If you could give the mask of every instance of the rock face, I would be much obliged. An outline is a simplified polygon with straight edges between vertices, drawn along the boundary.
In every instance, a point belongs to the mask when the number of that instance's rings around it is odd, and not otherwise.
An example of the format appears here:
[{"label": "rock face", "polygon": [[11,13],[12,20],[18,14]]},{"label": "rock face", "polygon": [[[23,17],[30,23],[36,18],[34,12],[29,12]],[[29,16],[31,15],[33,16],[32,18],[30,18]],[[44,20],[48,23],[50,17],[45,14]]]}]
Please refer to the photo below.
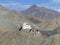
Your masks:
[{"label": "rock face", "polygon": [[42,7],[40,7],[36,5],[32,5],[31,7],[22,12],[23,13],[26,15],[34,16],[46,19],[47,20],[52,19],[58,15],[60,15],[60,13],[56,11],[52,10]]}]

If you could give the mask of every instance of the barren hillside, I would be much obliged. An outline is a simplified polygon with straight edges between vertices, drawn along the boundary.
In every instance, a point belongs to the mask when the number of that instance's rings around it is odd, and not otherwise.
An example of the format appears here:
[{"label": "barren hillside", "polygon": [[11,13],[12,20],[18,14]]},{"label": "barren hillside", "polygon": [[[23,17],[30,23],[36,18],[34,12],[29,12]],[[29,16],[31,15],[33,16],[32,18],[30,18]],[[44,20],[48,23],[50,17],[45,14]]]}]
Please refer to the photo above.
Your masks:
[{"label": "barren hillside", "polygon": [[[26,21],[29,21],[32,26],[35,26],[36,29],[43,29],[43,31],[47,31],[48,30],[49,32],[49,29],[54,30],[52,29],[56,30],[60,30],[60,27],[57,26],[56,27],[56,23],[54,23],[54,21],[49,22],[43,19],[38,18],[34,17],[33,18],[27,17],[21,14],[22,13],[18,13],[15,11],[9,10],[4,7],[1,5],[0,6],[0,45],[60,45],[60,39],[59,41],[60,37],[59,39],[60,35],[59,37],[60,34],[56,34],[49,37],[45,35],[40,34],[42,33],[37,34],[39,33],[35,33],[33,32],[29,33],[29,30],[25,30],[19,31],[20,26]],[[55,29],[57,27],[59,28]],[[54,20],[55,20],[55,19],[54,18]],[[51,22],[52,22],[52,23],[51,24]],[[53,27],[54,27],[54,28],[53,28]]]}]

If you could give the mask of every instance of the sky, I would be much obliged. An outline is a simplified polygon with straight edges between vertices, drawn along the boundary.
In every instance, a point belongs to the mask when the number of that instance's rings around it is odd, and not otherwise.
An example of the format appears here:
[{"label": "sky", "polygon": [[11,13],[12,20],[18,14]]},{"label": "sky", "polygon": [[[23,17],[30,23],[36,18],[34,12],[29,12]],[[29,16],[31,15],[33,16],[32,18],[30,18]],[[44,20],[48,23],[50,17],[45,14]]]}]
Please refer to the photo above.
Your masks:
[{"label": "sky", "polygon": [[60,12],[60,0],[0,0],[0,4],[6,7],[7,8],[14,10],[19,10],[20,11],[25,10],[30,7],[30,6],[35,4],[41,7],[44,7],[50,9],[55,10]]}]

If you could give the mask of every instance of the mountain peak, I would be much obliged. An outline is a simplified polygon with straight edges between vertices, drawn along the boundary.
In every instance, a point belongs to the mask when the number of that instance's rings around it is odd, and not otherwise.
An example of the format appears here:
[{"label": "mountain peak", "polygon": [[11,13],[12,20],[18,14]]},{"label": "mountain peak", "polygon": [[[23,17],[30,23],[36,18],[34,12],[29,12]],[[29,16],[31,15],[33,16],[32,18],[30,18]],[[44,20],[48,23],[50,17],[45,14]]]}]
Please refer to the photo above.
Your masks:
[{"label": "mountain peak", "polygon": [[33,5],[29,8],[33,9],[31,8],[35,9],[38,9],[39,7],[38,6],[34,4],[35,5]]},{"label": "mountain peak", "polygon": [[60,13],[53,10],[48,9],[44,7],[40,7],[36,5],[32,5],[30,8],[26,9],[23,13],[26,15],[35,16],[41,18],[48,19],[46,20],[52,19],[57,16],[60,15]]},{"label": "mountain peak", "polygon": [[37,7],[37,5],[33,4],[35,5],[30,6],[33,7]]},{"label": "mountain peak", "polygon": [[24,11],[30,11],[39,10],[40,8],[40,7],[34,4],[34,5],[31,6],[27,9]]}]

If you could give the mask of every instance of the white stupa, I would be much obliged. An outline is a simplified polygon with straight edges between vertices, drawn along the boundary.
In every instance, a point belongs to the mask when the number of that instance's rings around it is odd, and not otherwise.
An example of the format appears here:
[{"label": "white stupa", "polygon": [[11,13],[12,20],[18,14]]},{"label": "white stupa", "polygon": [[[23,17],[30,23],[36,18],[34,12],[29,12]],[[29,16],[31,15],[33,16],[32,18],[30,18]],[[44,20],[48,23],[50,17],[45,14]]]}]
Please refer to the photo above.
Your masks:
[{"label": "white stupa", "polygon": [[23,29],[31,29],[32,28],[30,24],[28,23],[30,22],[27,22],[23,23]]}]

